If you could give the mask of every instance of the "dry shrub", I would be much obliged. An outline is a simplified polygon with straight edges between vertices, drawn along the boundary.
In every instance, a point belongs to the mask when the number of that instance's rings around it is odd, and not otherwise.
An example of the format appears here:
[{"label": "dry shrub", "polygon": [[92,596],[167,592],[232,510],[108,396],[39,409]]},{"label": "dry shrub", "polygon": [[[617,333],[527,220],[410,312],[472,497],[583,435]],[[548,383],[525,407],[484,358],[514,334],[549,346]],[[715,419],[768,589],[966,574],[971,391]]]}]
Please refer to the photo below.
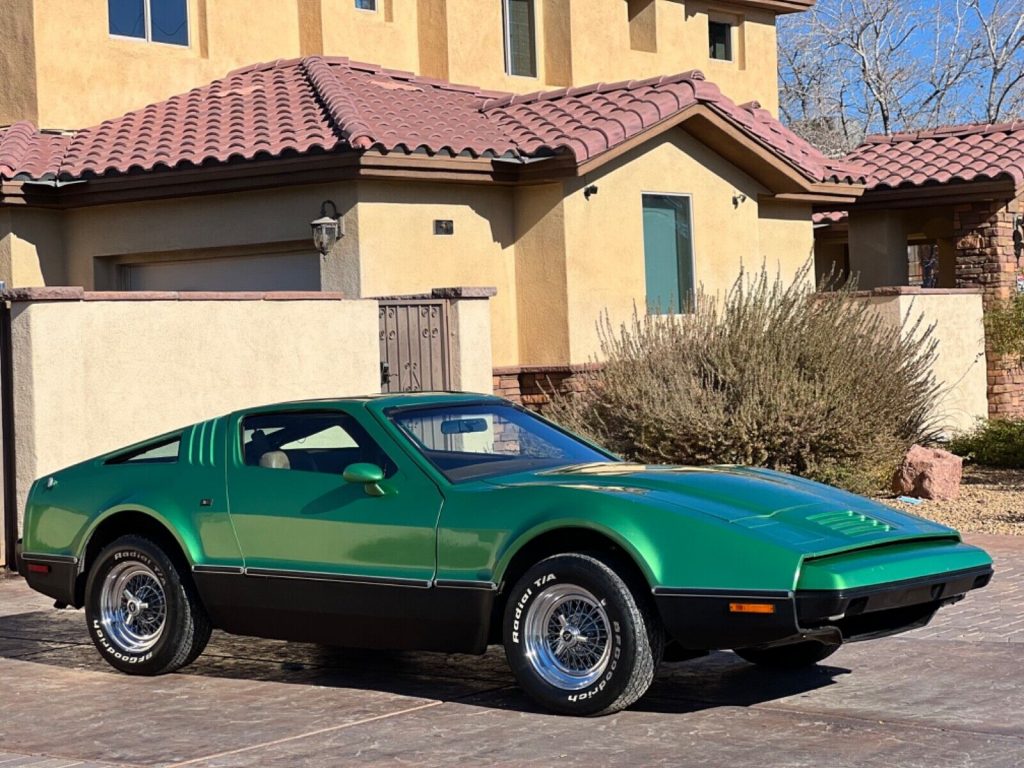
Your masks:
[{"label": "dry shrub", "polygon": [[647,463],[699,464],[730,463],[766,466],[867,493],[887,485],[904,452],[915,442],[930,442],[938,435],[930,416],[939,390],[931,371],[936,345],[930,328],[885,323],[863,300],[853,299],[851,284],[826,292],[814,292],[808,283],[809,264],[789,285],[765,272],[741,276],[724,299],[698,294],[693,314],[678,316],[635,316],[616,330],[605,315],[599,327],[604,368],[594,377],[594,386],[581,395],[555,395],[547,414],[628,458]]}]

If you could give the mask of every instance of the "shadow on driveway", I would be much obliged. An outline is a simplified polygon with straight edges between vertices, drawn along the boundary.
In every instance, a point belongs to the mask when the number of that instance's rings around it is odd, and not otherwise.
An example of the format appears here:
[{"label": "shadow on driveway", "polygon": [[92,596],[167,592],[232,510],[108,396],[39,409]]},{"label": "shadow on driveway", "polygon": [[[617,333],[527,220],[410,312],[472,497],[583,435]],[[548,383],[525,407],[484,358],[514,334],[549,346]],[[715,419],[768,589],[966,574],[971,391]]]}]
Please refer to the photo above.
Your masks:
[{"label": "shadow on driveway", "polygon": [[[215,631],[202,657],[177,674],[204,677],[374,691],[525,712],[541,712],[517,687],[500,647],[491,647],[484,656],[456,655],[422,652],[397,652],[334,648],[317,645],[239,637]],[[831,685],[850,670],[834,666],[819,666],[797,671],[779,671],[756,667],[727,652],[715,652],[699,659],[662,665],[650,692],[631,710],[662,713],[689,713],[719,707],[745,707],[805,693]],[[86,634],[83,611],[34,611],[0,617],[0,657],[72,671],[122,675],[104,662]]]}]

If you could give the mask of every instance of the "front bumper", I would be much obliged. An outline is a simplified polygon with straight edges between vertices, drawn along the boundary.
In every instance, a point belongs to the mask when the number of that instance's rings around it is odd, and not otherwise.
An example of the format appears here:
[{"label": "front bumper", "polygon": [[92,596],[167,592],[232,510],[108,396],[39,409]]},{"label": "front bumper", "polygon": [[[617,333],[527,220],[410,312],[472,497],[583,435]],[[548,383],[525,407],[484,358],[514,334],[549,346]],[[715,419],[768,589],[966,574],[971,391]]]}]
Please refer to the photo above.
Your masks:
[{"label": "front bumper", "polygon": [[[667,633],[685,649],[704,650],[776,645],[814,638],[825,642],[845,642],[869,639],[903,632],[927,624],[939,608],[962,599],[968,591],[986,586],[994,573],[990,565],[848,590],[749,591],[668,589],[656,588],[652,591]],[[771,605],[772,613],[736,613],[729,608],[736,603]]]}]

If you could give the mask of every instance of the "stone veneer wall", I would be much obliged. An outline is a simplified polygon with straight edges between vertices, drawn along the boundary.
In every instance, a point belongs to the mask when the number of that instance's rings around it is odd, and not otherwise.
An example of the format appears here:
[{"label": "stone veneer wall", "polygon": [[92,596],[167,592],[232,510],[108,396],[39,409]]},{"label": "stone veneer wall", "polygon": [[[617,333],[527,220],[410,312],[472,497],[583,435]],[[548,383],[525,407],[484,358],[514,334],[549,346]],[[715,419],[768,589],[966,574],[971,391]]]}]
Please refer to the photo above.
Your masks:
[{"label": "stone veneer wall", "polygon": [[553,366],[523,366],[495,368],[493,374],[493,385],[495,394],[542,413],[551,401],[551,393],[578,393],[585,390],[596,372],[600,370],[600,366],[596,364]]},{"label": "stone veneer wall", "polygon": [[[956,206],[954,216],[957,255],[956,274],[957,287],[979,286],[983,289],[985,306],[1011,298],[1016,292],[1016,278],[1020,271],[1013,238],[1014,222],[1021,211],[1021,198],[1007,202],[1002,200],[967,203]],[[994,355],[988,352],[988,385],[989,417],[994,418],[1024,418],[1024,369],[1014,360]]]}]

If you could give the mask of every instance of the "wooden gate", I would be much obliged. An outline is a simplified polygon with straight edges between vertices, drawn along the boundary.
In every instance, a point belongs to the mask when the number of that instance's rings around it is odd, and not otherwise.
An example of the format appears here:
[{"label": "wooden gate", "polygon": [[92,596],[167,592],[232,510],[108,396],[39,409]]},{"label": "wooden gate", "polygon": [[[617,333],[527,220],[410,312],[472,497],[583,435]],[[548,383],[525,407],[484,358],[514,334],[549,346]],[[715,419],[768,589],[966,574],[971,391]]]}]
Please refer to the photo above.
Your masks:
[{"label": "wooden gate", "polygon": [[450,388],[450,364],[448,302],[442,299],[388,299],[379,301],[379,315],[382,392],[442,391]]}]

